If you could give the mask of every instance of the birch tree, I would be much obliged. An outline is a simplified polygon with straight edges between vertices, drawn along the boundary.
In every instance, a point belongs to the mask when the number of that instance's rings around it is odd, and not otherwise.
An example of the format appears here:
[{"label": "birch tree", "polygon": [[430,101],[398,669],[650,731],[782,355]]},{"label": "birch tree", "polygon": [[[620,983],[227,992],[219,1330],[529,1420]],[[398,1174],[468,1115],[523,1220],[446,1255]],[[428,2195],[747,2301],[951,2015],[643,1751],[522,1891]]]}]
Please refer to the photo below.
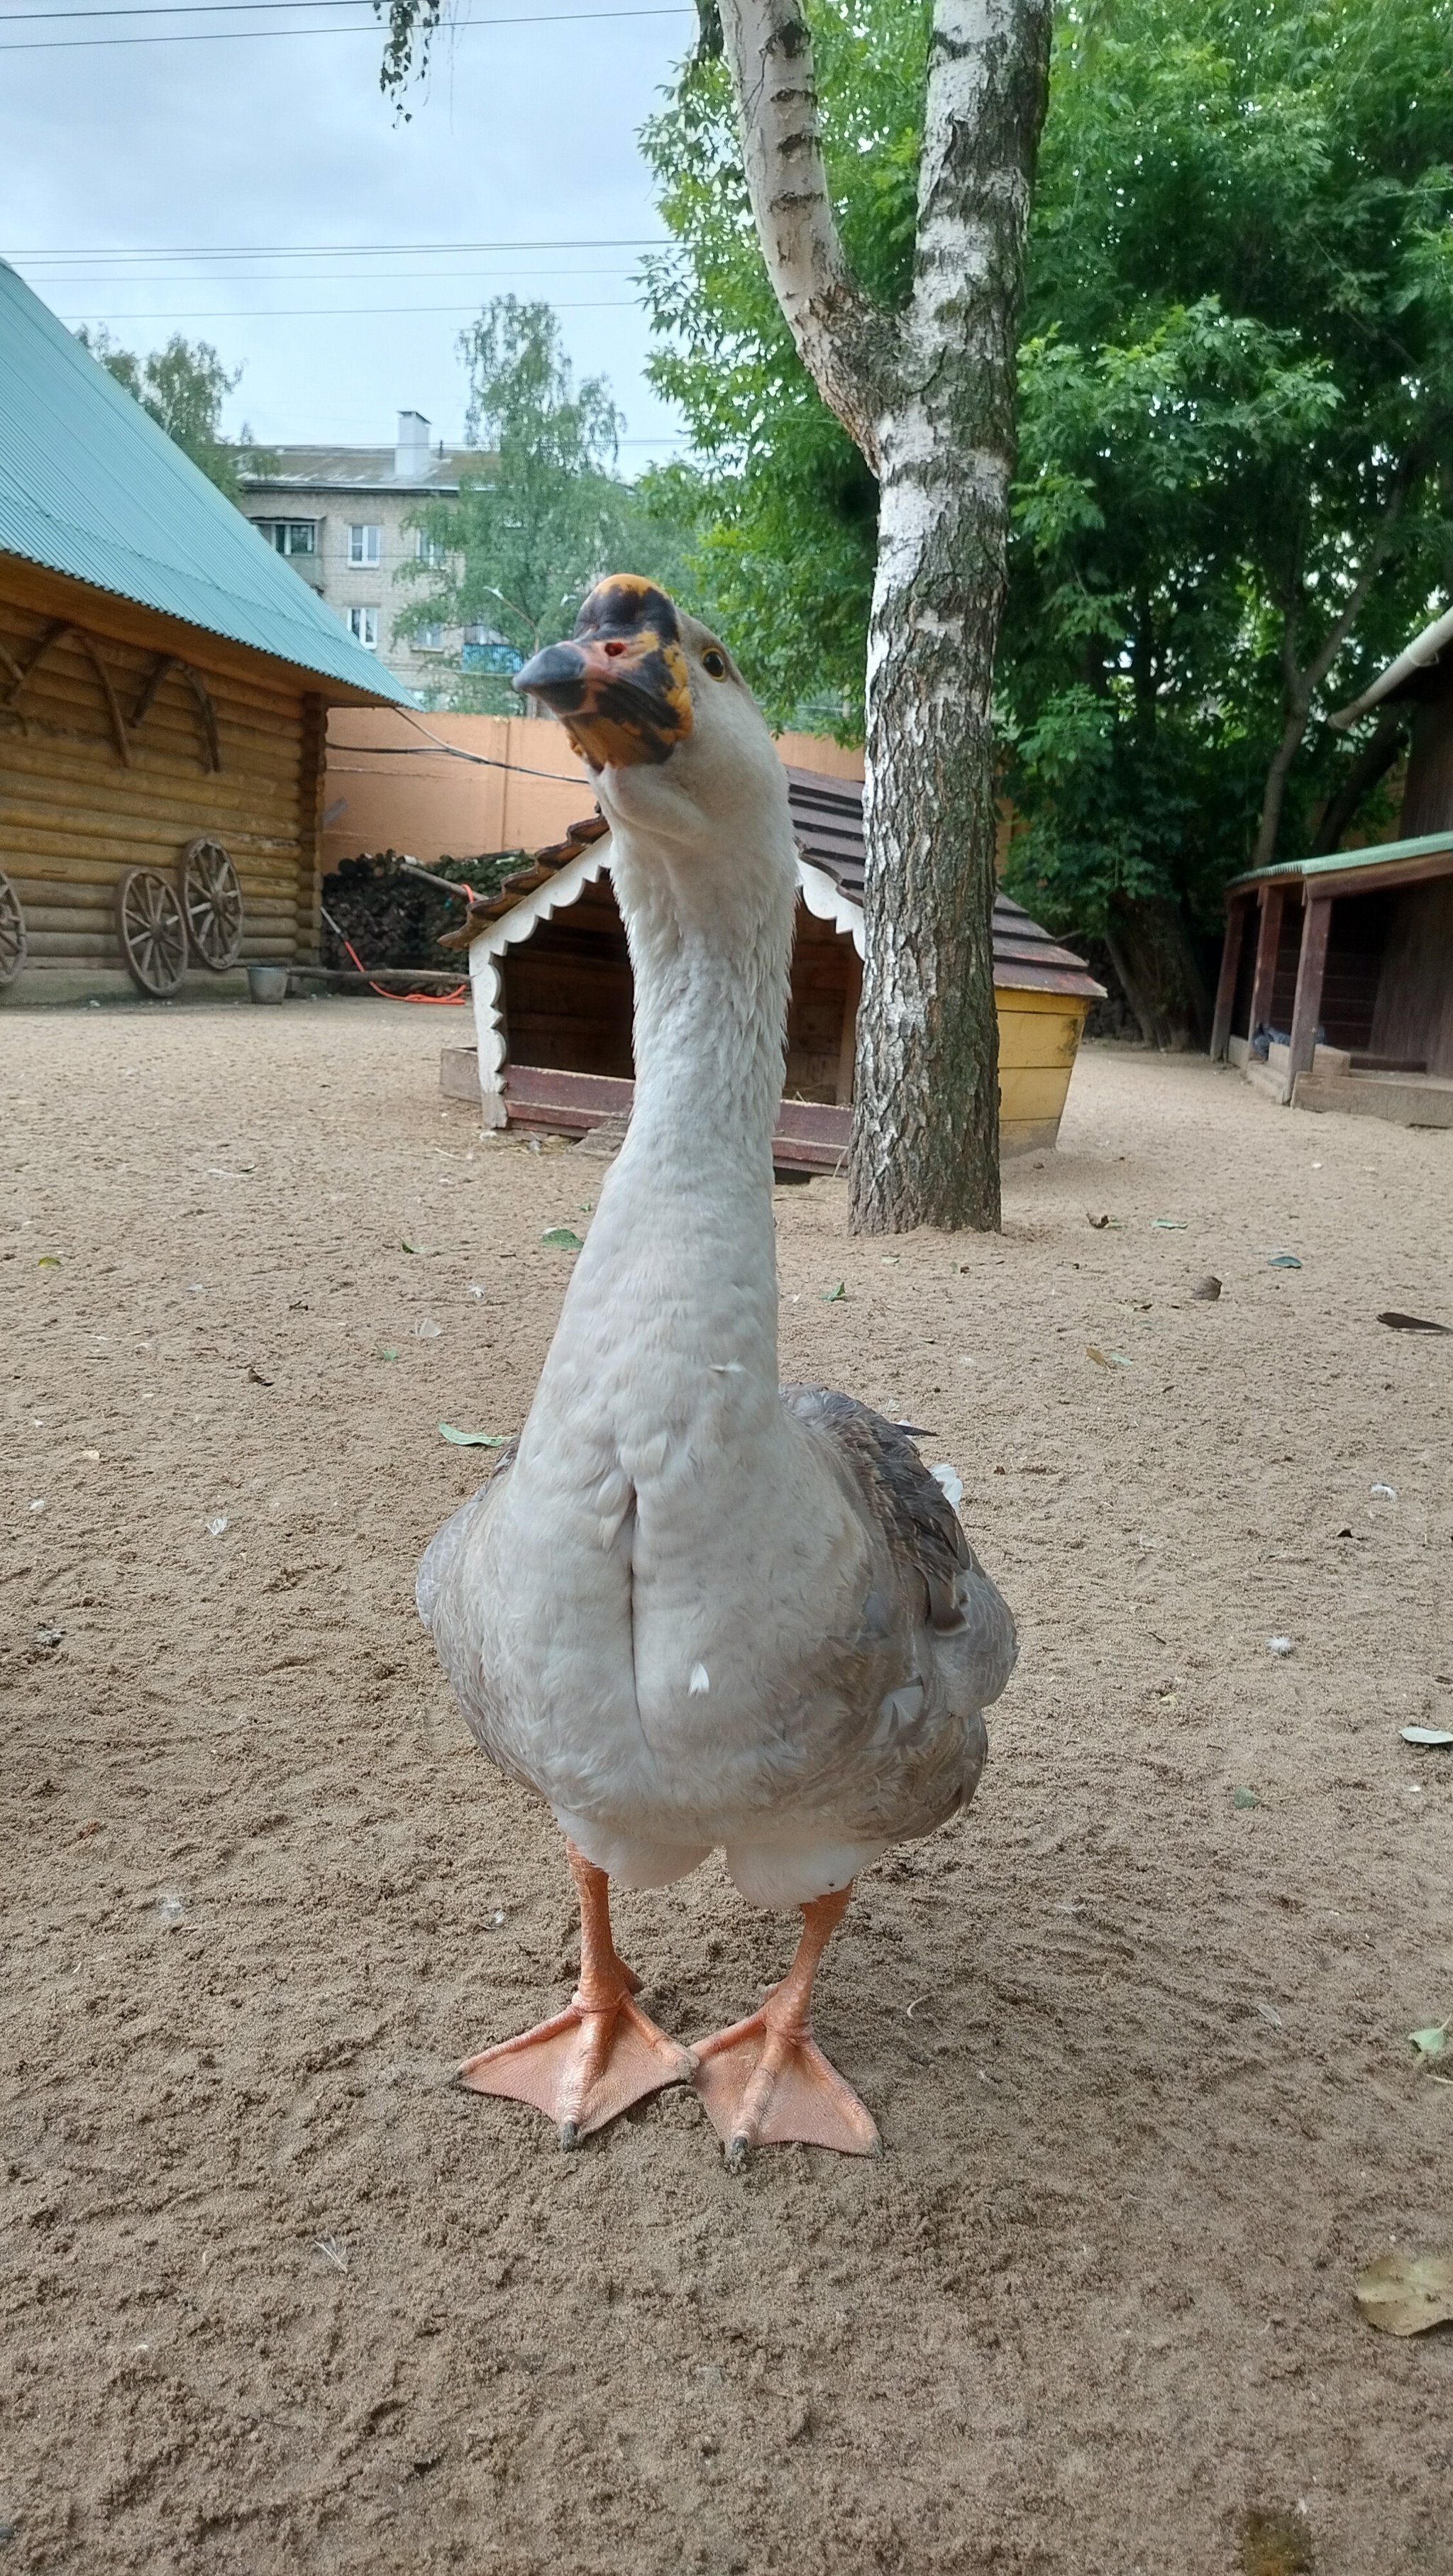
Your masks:
[{"label": "birch tree", "polygon": [[1047,90],[1048,0],[933,0],[911,290],[900,310],[878,304],[853,273],[842,246],[824,171],[811,37],[799,0],[720,0],[720,28],[737,102],[747,183],[767,271],[802,360],[879,481],[878,553],[868,635],[865,966],[858,1030],[851,1184],[851,1223],[862,1232],[892,1232],[923,1223],[991,1229],[999,1224],[997,1031],[991,954],[996,811],[991,716],[994,647],[1003,598],[1014,439],[1015,351],[1032,174]]},{"label": "birch tree", "polygon": [[[893,1232],[924,1223],[994,1229],[999,1223],[997,1034],[991,953],[996,808],[991,712],[994,647],[1003,599],[1014,440],[1015,353],[1033,169],[1047,92],[1051,0],[931,0],[911,282],[905,303],[892,307],[871,295],[846,258],[825,175],[811,34],[798,0],[698,0],[706,42],[720,41],[732,72],[748,186],[766,269],[802,360],[879,482],[879,541],[867,646],[866,962],[858,1031],[851,1181],[851,1222],[859,1231]],[[389,0],[383,86],[399,90],[441,22],[441,0]]]}]

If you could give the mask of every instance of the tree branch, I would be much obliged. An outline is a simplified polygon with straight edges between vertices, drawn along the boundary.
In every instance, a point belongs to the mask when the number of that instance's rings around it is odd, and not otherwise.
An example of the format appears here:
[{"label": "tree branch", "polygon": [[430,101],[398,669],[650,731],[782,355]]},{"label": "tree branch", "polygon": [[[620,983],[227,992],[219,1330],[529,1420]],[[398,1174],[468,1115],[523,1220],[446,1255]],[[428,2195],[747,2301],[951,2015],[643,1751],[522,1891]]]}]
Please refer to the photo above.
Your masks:
[{"label": "tree branch", "polygon": [[1336,851],[1346,830],[1350,827],[1363,801],[1390,768],[1401,750],[1409,711],[1405,703],[1396,702],[1383,708],[1373,734],[1353,759],[1341,783],[1328,802],[1314,837],[1312,855],[1326,855]]},{"label": "tree branch", "polygon": [[876,472],[879,465],[879,418],[891,371],[897,325],[864,292],[851,273],[836,230],[823,164],[811,40],[798,0],[720,0],[720,22],[737,101],[749,194],[769,276],[798,350],[823,396]]},{"label": "tree branch", "polygon": [[1305,669],[1297,667],[1291,613],[1284,610],[1282,653],[1287,675],[1287,713],[1282,735],[1267,774],[1252,864],[1254,868],[1271,864],[1275,854],[1286,781],[1306,730],[1312,697],[1327,675],[1352,631],[1389,550],[1407,497],[1424,471],[1449,414],[1441,413],[1428,425],[1422,437],[1408,451],[1394,473],[1378,529],[1342,609]]}]

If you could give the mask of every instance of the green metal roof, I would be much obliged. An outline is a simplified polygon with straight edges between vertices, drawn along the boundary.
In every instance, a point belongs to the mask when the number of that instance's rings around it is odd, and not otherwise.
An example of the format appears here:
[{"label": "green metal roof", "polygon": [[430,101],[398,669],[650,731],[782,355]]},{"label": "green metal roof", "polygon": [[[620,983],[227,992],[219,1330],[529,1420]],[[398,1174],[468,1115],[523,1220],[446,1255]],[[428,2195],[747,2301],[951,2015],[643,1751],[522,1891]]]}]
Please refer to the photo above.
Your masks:
[{"label": "green metal roof", "polygon": [[7,552],[379,700],[412,705],[410,692],[354,640],[331,611],[7,265],[0,261],[0,555]]},{"label": "green metal roof", "polygon": [[1448,852],[1453,862],[1453,828],[1429,835],[1280,863],[1238,876],[1227,886],[1228,893],[1257,883],[1373,870],[1387,864]]}]

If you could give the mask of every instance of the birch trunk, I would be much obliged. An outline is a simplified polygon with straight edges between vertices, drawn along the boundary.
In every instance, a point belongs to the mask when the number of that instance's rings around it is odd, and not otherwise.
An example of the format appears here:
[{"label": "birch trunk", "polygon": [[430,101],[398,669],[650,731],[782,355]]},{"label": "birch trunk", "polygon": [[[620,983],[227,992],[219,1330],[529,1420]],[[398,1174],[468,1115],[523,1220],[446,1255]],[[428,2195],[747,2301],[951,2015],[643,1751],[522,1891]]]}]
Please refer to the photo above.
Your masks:
[{"label": "birch trunk", "polygon": [[1015,346],[1032,173],[1047,89],[1049,0],[934,0],[912,296],[901,314],[878,310],[849,273],[836,233],[821,158],[810,40],[797,0],[722,0],[722,27],[738,99],[748,184],[769,273],[805,364],[881,481],[880,537],[867,666],[866,957],[858,1036],[850,1215],[858,1231],[897,1231],[923,1223],[993,1229],[999,1222],[997,1033],[991,956],[996,805],[991,716],[993,657],[1004,590],[1015,387]]}]

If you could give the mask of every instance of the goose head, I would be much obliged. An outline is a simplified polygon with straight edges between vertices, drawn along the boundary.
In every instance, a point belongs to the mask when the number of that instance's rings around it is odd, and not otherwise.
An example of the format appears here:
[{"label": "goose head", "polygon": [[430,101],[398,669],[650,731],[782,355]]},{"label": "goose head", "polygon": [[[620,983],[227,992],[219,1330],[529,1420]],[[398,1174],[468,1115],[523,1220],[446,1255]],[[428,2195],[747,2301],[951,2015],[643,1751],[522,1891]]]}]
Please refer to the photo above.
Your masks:
[{"label": "goose head", "polygon": [[700,848],[709,843],[740,846],[744,822],[761,821],[771,842],[792,847],[786,778],[760,711],[726,647],[655,584],[640,575],[616,574],[600,581],[583,602],[571,639],[543,649],[514,677],[513,686],[559,718],[588,766],[606,819],[634,839]]}]

